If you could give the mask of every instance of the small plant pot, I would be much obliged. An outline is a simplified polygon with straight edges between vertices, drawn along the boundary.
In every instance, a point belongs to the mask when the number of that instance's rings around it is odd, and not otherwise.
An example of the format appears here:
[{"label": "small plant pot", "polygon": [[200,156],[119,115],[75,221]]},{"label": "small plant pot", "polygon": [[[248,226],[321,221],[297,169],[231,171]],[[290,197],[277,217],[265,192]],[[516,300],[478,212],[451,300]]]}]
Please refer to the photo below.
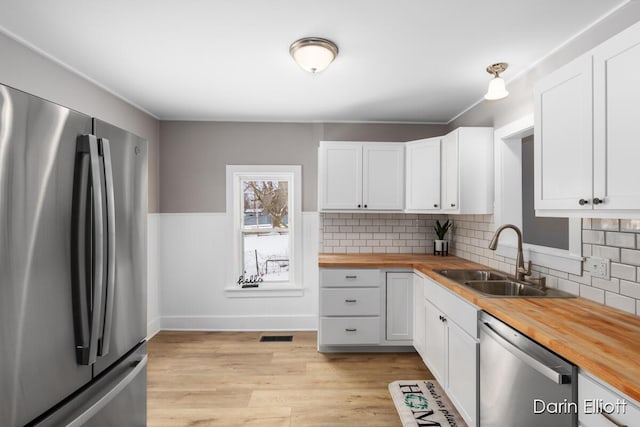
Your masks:
[{"label": "small plant pot", "polygon": [[434,240],[434,255],[446,256],[448,255],[449,245],[449,241],[447,240]]}]

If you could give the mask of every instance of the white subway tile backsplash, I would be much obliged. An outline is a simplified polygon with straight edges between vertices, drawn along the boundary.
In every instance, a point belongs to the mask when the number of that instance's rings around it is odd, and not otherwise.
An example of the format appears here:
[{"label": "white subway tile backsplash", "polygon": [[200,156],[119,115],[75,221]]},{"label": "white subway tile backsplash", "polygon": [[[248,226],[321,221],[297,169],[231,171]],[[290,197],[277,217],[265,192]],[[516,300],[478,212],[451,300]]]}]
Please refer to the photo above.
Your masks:
[{"label": "white subway tile backsplash", "polygon": [[592,256],[597,257],[608,259],[614,262],[620,262],[620,248],[605,246],[592,245]]},{"label": "white subway tile backsplash", "polygon": [[591,229],[597,230],[619,231],[619,219],[591,219]]},{"label": "white subway tile backsplash", "polygon": [[596,244],[605,245],[605,231],[587,230],[582,230],[582,242],[588,244]]},{"label": "white subway tile backsplash", "polygon": [[620,293],[623,295],[635,298],[640,300],[640,284],[638,283],[624,280],[620,280]]},{"label": "white subway tile backsplash", "polygon": [[621,258],[621,262],[626,264],[630,264],[638,266],[640,266],[640,250],[639,250],[622,249]]},{"label": "white subway tile backsplash", "polygon": [[628,219],[624,220],[620,220],[620,230],[623,231],[627,231],[640,232],[640,220],[638,219]]},{"label": "white subway tile backsplash", "polygon": [[606,292],[605,295],[605,305],[634,314],[636,313],[636,301],[632,298],[620,295],[616,293]]},{"label": "white subway tile backsplash", "polygon": [[613,279],[607,280],[602,278],[596,277],[592,277],[591,286],[602,289],[608,291],[612,292],[619,293],[620,289],[619,279],[611,278]]},{"label": "white subway tile backsplash", "polygon": [[611,263],[611,276],[614,277],[631,281],[636,281],[636,267],[624,264]]},{"label": "white subway tile backsplash", "polygon": [[586,285],[580,285],[580,296],[602,304],[606,303],[605,302],[604,292],[602,289],[594,288],[590,286]]},{"label": "white subway tile backsplash", "polygon": [[580,288],[580,284],[577,283],[569,280],[563,279],[558,279],[558,288],[563,291],[568,292],[574,295],[579,295]]},{"label": "white subway tile backsplash", "polygon": [[636,235],[632,233],[612,232],[606,232],[605,237],[606,245],[611,246],[630,248],[635,248],[636,242]]}]

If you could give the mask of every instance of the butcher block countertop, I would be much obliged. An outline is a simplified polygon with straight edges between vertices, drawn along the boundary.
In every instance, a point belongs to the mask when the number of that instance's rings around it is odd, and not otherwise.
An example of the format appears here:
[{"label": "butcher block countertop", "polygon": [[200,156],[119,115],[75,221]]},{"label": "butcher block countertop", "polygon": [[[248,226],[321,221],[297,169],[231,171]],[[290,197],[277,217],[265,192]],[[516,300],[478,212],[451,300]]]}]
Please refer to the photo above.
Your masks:
[{"label": "butcher block countertop", "polygon": [[397,254],[319,254],[319,267],[398,268],[411,268],[424,274],[460,296],[577,365],[640,403],[640,317],[635,316],[582,298],[508,298],[486,297],[466,287],[435,273],[433,269],[490,269],[485,266],[452,256],[445,257],[429,255]]}]

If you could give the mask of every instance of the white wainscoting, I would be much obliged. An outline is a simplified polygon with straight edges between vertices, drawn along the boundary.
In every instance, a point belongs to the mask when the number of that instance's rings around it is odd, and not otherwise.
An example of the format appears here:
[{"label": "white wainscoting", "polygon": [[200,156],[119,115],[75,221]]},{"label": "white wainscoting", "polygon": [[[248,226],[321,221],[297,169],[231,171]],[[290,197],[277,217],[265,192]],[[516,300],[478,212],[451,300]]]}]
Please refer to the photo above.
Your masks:
[{"label": "white wainscoting", "polygon": [[158,242],[160,233],[160,222],[161,218],[159,214],[148,214],[147,233],[147,297],[148,301],[147,310],[147,339],[150,339],[159,332],[161,320],[160,315],[160,304],[159,263],[159,246]]},{"label": "white wainscoting", "polygon": [[[280,297],[230,298],[225,295],[225,289],[228,285],[227,264],[228,257],[226,252],[231,246],[228,241],[226,213],[179,213],[152,215],[158,219],[158,228],[149,226],[150,258],[157,257],[149,260],[149,281],[151,289],[152,275],[157,274],[158,291],[150,294],[150,310],[152,305],[151,296],[157,295],[159,303],[159,323],[150,315],[149,329],[160,330],[317,330],[318,306],[318,246],[319,222],[318,212],[302,212],[303,247],[303,279],[304,287],[302,296]],[[152,241],[159,250],[151,249]],[[156,269],[157,273],[152,273],[151,269]]]}]

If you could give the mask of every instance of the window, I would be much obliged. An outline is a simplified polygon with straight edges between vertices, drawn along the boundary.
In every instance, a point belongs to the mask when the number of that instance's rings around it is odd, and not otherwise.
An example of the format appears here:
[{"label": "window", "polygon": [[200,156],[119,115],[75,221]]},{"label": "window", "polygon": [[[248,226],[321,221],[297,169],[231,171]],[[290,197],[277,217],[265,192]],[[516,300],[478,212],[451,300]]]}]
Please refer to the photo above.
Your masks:
[{"label": "window", "polygon": [[[527,192],[523,186],[524,181],[529,181],[531,172],[527,167],[531,162],[526,160],[528,145],[533,134],[534,122],[533,115],[528,115],[494,131],[494,152],[496,165],[495,186],[495,201],[494,218],[496,226],[507,223],[515,224],[523,230],[525,259],[530,260],[535,264],[577,275],[582,275],[581,218],[555,221],[551,224],[537,222],[533,224],[528,221],[536,215],[531,208],[531,199],[525,200]],[[516,258],[516,237],[514,233],[510,233],[501,238],[497,253],[503,257]],[[561,241],[554,242],[545,236],[542,241],[535,238],[532,227],[559,227],[557,231],[562,235]]]},{"label": "window", "polygon": [[261,180],[255,178],[249,179],[242,179],[240,187],[243,194],[240,215],[243,248],[242,252],[244,273],[245,277],[252,277],[268,282],[289,282],[290,246],[288,208],[291,203],[288,189],[290,181],[279,178],[275,179],[266,177]]},{"label": "window", "polygon": [[[300,232],[301,206],[300,188],[301,166],[235,166],[227,165],[227,215],[229,219],[232,243],[229,282],[227,289],[231,291],[240,290],[249,294],[251,290],[272,291],[301,288],[301,241],[302,237]],[[259,286],[242,288],[242,284]]]}]

